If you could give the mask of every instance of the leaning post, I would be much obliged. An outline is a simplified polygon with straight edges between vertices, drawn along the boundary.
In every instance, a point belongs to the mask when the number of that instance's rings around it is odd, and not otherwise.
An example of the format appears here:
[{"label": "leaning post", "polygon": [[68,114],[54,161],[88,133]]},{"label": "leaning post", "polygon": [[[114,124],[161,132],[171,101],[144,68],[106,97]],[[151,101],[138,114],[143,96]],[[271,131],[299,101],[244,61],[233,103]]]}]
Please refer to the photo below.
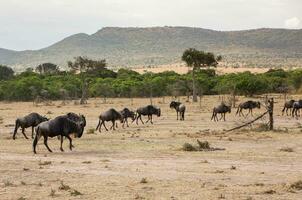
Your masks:
[{"label": "leaning post", "polygon": [[270,98],[272,99],[268,100],[269,105],[268,105],[269,121],[269,130],[273,130],[274,128],[274,121],[273,117],[274,103],[274,98]]}]

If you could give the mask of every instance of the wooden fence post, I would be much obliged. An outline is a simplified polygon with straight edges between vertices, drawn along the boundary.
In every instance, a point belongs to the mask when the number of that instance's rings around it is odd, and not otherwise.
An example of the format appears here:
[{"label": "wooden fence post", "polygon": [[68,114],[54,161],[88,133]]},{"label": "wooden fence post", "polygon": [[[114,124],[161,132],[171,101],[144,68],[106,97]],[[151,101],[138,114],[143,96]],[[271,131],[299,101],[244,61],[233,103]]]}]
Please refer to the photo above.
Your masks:
[{"label": "wooden fence post", "polygon": [[270,98],[272,99],[268,100],[269,106],[268,105],[269,120],[269,130],[273,130],[274,128],[274,121],[273,117],[274,103],[274,98]]}]

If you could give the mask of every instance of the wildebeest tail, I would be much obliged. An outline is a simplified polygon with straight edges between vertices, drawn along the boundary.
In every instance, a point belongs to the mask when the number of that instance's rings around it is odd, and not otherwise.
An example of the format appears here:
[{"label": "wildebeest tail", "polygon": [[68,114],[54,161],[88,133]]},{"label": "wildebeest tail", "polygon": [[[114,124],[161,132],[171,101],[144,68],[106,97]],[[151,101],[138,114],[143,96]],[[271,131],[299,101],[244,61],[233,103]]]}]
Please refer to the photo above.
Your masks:
[{"label": "wildebeest tail", "polygon": [[285,104],[284,107],[282,111],[282,115],[283,114],[286,108]]},{"label": "wildebeest tail", "polygon": [[36,155],[36,146],[40,137],[39,126],[36,128],[35,129],[35,133],[36,131],[35,137],[33,143],[33,151]]},{"label": "wildebeest tail", "polygon": [[13,135],[13,139],[15,140],[15,138],[17,131],[19,127],[19,120],[18,118],[15,122],[15,127]]}]

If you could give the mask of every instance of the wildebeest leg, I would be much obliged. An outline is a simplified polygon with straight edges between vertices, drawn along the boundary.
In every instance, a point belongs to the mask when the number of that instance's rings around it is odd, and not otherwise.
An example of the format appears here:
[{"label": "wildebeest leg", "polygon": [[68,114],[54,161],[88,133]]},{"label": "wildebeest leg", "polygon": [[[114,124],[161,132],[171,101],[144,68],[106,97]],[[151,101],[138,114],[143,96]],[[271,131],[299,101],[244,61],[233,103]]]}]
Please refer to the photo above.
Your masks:
[{"label": "wildebeest leg", "polygon": [[125,120],[127,124],[127,127],[129,127],[128,120],[128,118],[125,119]]},{"label": "wildebeest leg", "polygon": [[252,117],[253,115],[253,109],[250,109],[251,115]]},{"label": "wildebeest leg", "polygon": [[62,146],[63,144],[63,136],[61,136],[60,139],[61,139],[60,142],[60,149],[63,153],[64,151]]},{"label": "wildebeest leg", "polygon": [[143,125],[144,123],[142,119],[142,115],[140,115],[140,117],[139,117],[141,122],[142,122]]},{"label": "wildebeest leg", "polygon": [[294,117],[294,115],[296,108],[293,108],[292,112],[291,113],[292,117]]},{"label": "wildebeest leg", "polygon": [[152,115],[150,116],[151,122],[151,124],[153,124]]},{"label": "wildebeest leg", "polygon": [[105,121],[102,121],[103,126],[105,127],[106,131],[108,131],[107,127],[105,125]]},{"label": "wildebeest leg", "polygon": [[73,150],[71,149],[75,146],[73,146],[71,137],[69,135],[65,136],[69,139],[70,145],[69,146],[71,151]]},{"label": "wildebeest leg", "polygon": [[219,120],[222,120],[223,118],[223,114],[225,113],[221,113],[220,112],[221,116]]},{"label": "wildebeest leg", "polygon": [[112,122],[112,126],[113,127],[109,128],[115,130],[115,120],[113,120]]},{"label": "wildebeest leg", "polygon": [[211,119],[212,121],[214,119],[215,122],[214,115],[214,111],[213,111]]},{"label": "wildebeest leg", "polygon": [[178,111],[176,111],[177,115],[177,121],[178,119]]},{"label": "wildebeest leg", "polygon": [[44,138],[44,144],[50,153],[51,151],[52,153],[52,151],[49,147],[47,143],[48,137],[49,136],[43,136]]},{"label": "wildebeest leg", "polygon": [[148,123],[150,120],[150,115],[148,115],[148,120],[144,123]]},{"label": "wildebeest leg", "polygon": [[35,155],[36,153],[36,146],[38,142],[38,140],[39,140],[41,136],[38,132],[37,130],[34,141],[33,142],[33,151]]},{"label": "wildebeest leg", "polygon": [[226,113],[223,113],[224,119],[224,121],[226,121],[225,117]]},{"label": "wildebeest leg", "polygon": [[15,128],[13,136],[14,141],[15,139],[15,138],[17,131],[20,126],[18,120],[16,120],[15,124]]},{"label": "wildebeest leg", "polygon": [[32,139],[34,139],[34,127],[32,125]]},{"label": "wildebeest leg", "polygon": [[22,127],[22,133],[26,139],[29,139],[26,135],[24,131],[25,131],[25,128]]},{"label": "wildebeest leg", "polygon": [[97,131],[99,128],[99,132],[102,132],[100,131],[101,129],[101,120],[100,118],[97,126],[96,129]]},{"label": "wildebeest leg", "polygon": [[184,122],[185,118],[185,112],[182,112],[182,119]]}]

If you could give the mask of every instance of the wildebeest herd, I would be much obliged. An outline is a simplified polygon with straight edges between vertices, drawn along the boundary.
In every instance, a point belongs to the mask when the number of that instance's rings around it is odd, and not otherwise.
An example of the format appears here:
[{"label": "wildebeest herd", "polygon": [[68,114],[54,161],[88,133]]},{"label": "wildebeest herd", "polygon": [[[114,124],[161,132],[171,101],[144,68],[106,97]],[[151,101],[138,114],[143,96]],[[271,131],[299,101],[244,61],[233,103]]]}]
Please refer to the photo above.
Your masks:
[{"label": "wildebeest herd", "polygon": [[[49,152],[52,152],[47,143],[49,137],[58,137],[60,141],[60,150],[64,151],[62,146],[64,138],[69,139],[69,147],[71,151],[73,147],[71,135],[77,138],[81,138],[82,135],[86,126],[86,119],[84,115],[74,113],[70,112],[65,115],[59,116],[53,119],[50,119],[37,113],[32,113],[26,116],[17,118],[15,122],[15,128],[13,134],[13,138],[15,141],[17,131],[20,127],[25,138],[28,139],[25,133],[25,129],[30,127],[32,128],[33,148],[33,152],[36,153],[36,147],[39,140],[43,135],[44,143]],[[104,112],[99,115],[99,121],[95,130],[101,131],[102,125],[107,132],[108,130],[104,122],[112,122],[110,129],[115,130],[117,127],[117,120],[121,123],[124,129],[125,124],[129,127],[128,119],[130,119],[138,124],[140,119],[142,124],[149,122],[153,124],[152,116],[155,115],[159,117],[161,116],[161,108],[151,105],[147,105],[147,106],[136,109],[136,111],[132,111],[128,108],[118,111],[112,108]],[[223,102],[221,104],[213,108],[211,120],[218,121],[223,119],[225,121],[226,113],[231,113],[231,106],[227,105]],[[243,110],[248,110],[247,117],[250,113],[253,117],[253,109],[260,108],[261,103],[258,101],[253,101],[249,100],[238,105],[237,114],[244,117]],[[289,109],[292,116],[299,116],[299,111],[302,107],[302,100],[297,101],[291,100],[286,102],[282,111],[282,116],[285,111],[288,116],[288,111]],[[177,117],[176,120],[185,120],[186,107],[182,102],[172,101],[169,106],[171,109],[175,109]],[[142,116],[147,116],[148,118],[146,122],[142,121]],[[218,119],[217,114],[221,114],[220,119]],[[35,137],[33,136],[35,131]]]}]

